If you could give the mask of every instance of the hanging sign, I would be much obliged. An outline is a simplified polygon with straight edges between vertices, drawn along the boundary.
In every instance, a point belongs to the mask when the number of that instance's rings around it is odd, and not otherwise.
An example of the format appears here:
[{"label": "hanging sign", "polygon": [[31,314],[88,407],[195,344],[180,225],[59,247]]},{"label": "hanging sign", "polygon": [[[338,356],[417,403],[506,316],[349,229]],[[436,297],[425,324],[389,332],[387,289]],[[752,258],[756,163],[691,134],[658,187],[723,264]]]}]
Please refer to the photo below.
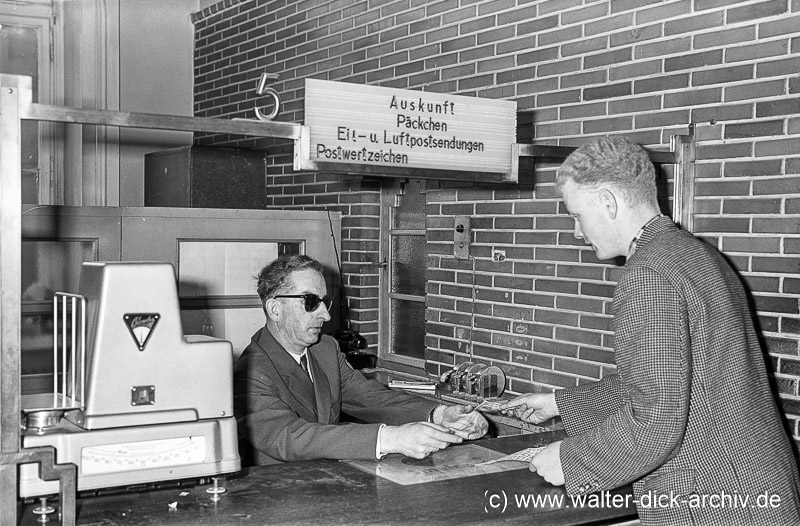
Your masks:
[{"label": "hanging sign", "polygon": [[385,172],[395,170],[402,174],[406,169],[419,169],[510,174],[513,170],[512,147],[516,142],[516,102],[320,80],[305,79],[305,125],[308,130],[308,141],[301,141],[299,156],[299,169],[323,169],[327,166],[356,165],[360,167],[380,167]]}]

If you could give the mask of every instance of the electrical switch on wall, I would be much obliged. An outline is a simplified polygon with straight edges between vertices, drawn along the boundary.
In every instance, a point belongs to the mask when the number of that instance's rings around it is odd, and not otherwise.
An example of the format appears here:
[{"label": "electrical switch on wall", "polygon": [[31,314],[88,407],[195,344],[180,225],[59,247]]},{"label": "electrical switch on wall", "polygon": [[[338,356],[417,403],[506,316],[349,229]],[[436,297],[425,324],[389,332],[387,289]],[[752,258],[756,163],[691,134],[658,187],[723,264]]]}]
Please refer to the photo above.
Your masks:
[{"label": "electrical switch on wall", "polygon": [[470,254],[470,239],[471,235],[470,230],[470,216],[456,216],[454,219],[454,256],[459,259],[468,259]]}]

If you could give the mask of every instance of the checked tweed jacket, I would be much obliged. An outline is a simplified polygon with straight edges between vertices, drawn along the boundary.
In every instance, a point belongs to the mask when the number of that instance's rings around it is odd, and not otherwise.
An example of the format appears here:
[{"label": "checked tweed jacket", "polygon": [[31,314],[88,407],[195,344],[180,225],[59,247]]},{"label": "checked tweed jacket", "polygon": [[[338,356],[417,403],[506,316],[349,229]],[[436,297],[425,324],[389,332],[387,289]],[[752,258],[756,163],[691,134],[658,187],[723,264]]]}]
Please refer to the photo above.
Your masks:
[{"label": "checked tweed jacket", "polygon": [[[615,357],[618,372],[594,383],[555,392],[556,399],[568,436],[562,443],[560,453],[568,493],[577,494],[609,490],[632,482],[642,525],[714,524],[725,525],[748,524],[780,525],[799,524],[798,469],[767,378],[765,360],[754,329],[745,292],[737,275],[719,252],[675,226],[669,218],[661,217],[648,224],[638,241],[636,251],[625,264],[613,298]],[[691,497],[726,495],[747,496],[749,506],[692,506]],[[757,498],[780,495],[780,506],[756,506]],[[642,496],[665,495],[662,506],[649,506]]]},{"label": "checked tweed jacket", "polygon": [[331,336],[323,335],[318,343],[308,348],[309,365],[314,379],[313,384],[300,366],[264,327],[258,331],[234,365],[234,409],[240,437],[240,452],[244,464],[272,464],[288,461],[323,458],[336,459],[375,459],[379,423],[361,424],[339,424],[342,411],[366,422],[377,422],[396,425],[425,420],[437,404],[411,394],[387,389],[377,382],[367,379],[348,364],[336,341]]}]

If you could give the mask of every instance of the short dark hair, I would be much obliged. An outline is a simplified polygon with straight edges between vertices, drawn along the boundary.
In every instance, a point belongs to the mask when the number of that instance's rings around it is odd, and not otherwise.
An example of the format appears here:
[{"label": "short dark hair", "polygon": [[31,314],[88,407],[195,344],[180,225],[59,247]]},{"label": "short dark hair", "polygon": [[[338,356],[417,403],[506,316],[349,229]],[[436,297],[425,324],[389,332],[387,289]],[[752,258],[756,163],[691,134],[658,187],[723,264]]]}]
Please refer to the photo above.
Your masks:
[{"label": "short dark hair", "polygon": [[647,154],[642,147],[623,136],[606,136],[594,140],[582,146],[570,154],[558,170],[556,177],[556,186],[561,191],[569,179],[579,186],[600,187],[605,185],[612,186],[626,198],[632,206],[649,205],[658,208],[655,178],[655,169]]},{"label": "short dark hair", "polygon": [[315,259],[309,256],[303,255],[288,255],[279,257],[261,269],[257,277],[257,292],[263,305],[269,299],[286,291],[291,287],[292,283],[290,279],[291,274],[298,271],[309,269],[322,273],[322,265]]}]

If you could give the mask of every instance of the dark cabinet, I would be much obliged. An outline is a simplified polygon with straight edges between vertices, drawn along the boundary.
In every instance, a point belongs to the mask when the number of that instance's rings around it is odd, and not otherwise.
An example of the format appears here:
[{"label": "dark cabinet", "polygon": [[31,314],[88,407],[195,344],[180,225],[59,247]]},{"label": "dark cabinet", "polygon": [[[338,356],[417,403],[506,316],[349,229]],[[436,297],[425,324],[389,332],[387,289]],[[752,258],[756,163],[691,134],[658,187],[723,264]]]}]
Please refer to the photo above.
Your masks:
[{"label": "dark cabinet", "polygon": [[145,180],[144,184],[145,206],[207,208],[266,209],[266,152],[245,149],[186,146],[152,153],[145,155]]}]

